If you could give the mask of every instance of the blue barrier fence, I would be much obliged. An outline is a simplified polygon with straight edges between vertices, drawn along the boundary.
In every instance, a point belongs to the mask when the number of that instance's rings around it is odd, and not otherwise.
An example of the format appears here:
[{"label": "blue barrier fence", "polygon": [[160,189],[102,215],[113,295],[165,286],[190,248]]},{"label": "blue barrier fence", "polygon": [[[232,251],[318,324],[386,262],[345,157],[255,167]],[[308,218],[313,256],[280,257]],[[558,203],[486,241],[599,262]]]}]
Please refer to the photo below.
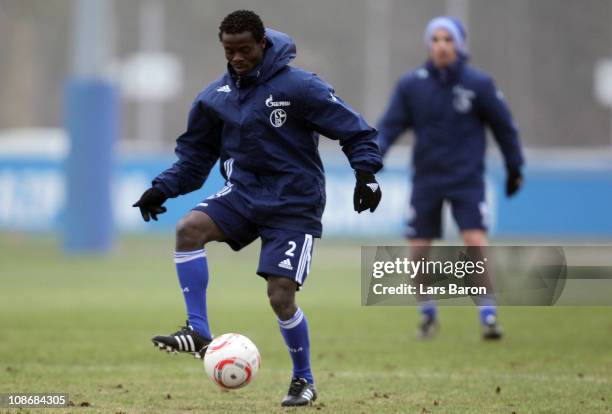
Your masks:
[{"label": "blue barrier fence", "polygon": [[[612,239],[612,166],[604,162],[588,169],[583,166],[541,165],[532,161],[526,172],[526,187],[514,198],[509,200],[503,195],[504,174],[498,163],[490,162],[487,184],[488,200],[492,217],[491,236],[500,239],[578,239],[589,240]],[[0,230],[47,232],[59,231],[66,223],[66,190],[65,165],[63,161],[39,158],[5,157],[0,156]],[[328,199],[324,217],[324,237],[373,239],[400,237],[403,233],[407,197],[410,191],[406,166],[397,163],[389,165],[379,175],[383,193],[383,201],[375,213],[355,214],[352,209],[352,197],[354,178],[346,160],[334,155],[325,157]],[[224,186],[217,167],[201,190],[167,202],[168,213],[161,216],[159,222],[143,223],[137,210],[131,207],[154,176],[173,162],[172,157],[124,157],[118,161],[114,175],[111,197],[116,227],[120,232],[172,232],[176,221],[197,203]],[[453,236],[456,232],[448,210],[445,214],[445,234]]]},{"label": "blue barrier fence", "polygon": [[115,232],[112,214],[107,214],[112,205],[110,188],[112,177],[115,141],[119,135],[119,90],[111,82],[101,79],[73,78],[66,85],[67,130],[70,137],[70,150],[65,163],[66,175],[66,184],[64,210],[64,247],[71,252],[100,251],[107,250],[112,246]]}]

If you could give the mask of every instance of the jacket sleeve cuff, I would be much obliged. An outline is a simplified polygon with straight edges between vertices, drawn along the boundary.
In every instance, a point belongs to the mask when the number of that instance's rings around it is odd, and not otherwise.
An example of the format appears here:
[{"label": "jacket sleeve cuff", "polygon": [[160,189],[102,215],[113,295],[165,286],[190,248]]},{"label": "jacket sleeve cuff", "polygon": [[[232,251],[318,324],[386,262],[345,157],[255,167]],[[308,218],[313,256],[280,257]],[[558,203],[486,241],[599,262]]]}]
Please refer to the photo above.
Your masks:
[{"label": "jacket sleeve cuff", "polygon": [[510,162],[506,161],[505,163],[505,167],[507,172],[513,174],[511,173],[517,174],[521,174],[523,168],[524,162],[520,161],[516,162]]},{"label": "jacket sleeve cuff", "polygon": [[352,167],[355,171],[362,171],[370,173],[375,174],[382,169],[382,164],[360,163],[356,163],[358,164],[353,164]]},{"label": "jacket sleeve cuff", "polygon": [[168,198],[172,198],[176,197],[176,193],[175,195],[161,180],[156,179],[152,181],[152,185],[153,187],[158,189]]}]

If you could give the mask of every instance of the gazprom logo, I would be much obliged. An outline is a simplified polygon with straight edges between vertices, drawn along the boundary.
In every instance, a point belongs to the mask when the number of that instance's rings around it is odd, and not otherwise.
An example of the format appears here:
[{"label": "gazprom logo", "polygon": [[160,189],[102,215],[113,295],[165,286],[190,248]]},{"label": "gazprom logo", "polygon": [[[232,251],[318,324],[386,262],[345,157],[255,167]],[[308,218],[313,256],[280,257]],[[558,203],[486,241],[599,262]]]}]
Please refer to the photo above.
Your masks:
[{"label": "gazprom logo", "polygon": [[272,94],[270,94],[270,95],[265,101],[265,105],[268,107],[282,107],[289,106],[291,105],[290,101],[274,101]]}]

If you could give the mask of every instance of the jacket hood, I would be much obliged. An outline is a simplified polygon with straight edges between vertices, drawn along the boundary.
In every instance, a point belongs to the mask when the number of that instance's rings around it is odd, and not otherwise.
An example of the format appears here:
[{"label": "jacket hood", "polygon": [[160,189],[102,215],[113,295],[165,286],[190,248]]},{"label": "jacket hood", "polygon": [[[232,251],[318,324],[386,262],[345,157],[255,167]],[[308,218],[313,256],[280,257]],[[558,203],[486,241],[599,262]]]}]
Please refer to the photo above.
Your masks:
[{"label": "jacket hood", "polygon": [[290,63],[296,56],[296,46],[294,41],[289,35],[266,27],[265,34],[268,43],[261,66],[261,74],[263,82],[271,77]]}]

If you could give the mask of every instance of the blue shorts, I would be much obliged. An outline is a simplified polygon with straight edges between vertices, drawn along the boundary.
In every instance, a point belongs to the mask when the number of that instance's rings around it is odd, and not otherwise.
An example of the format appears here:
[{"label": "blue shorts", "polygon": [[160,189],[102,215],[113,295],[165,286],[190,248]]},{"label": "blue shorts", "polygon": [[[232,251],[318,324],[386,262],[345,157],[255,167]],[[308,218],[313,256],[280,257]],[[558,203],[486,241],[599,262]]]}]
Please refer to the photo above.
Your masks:
[{"label": "blue shorts", "polygon": [[423,189],[413,190],[411,197],[407,220],[406,237],[413,239],[435,239],[442,237],[442,207],[445,202],[450,204],[453,217],[461,231],[470,230],[487,230],[489,217],[485,196],[484,186],[473,186],[475,187],[460,188],[450,191],[430,191]]},{"label": "blue shorts", "polygon": [[242,249],[260,237],[262,242],[257,274],[267,279],[268,276],[278,276],[290,278],[300,286],[304,283],[310,270],[314,240],[311,234],[290,230],[279,229],[258,225],[253,218],[249,217],[248,210],[244,202],[238,193],[231,191],[231,187],[224,187],[224,189],[200,203],[193,209],[206,213],[223,232],[226,237],[224,241],[235,251]]}]

